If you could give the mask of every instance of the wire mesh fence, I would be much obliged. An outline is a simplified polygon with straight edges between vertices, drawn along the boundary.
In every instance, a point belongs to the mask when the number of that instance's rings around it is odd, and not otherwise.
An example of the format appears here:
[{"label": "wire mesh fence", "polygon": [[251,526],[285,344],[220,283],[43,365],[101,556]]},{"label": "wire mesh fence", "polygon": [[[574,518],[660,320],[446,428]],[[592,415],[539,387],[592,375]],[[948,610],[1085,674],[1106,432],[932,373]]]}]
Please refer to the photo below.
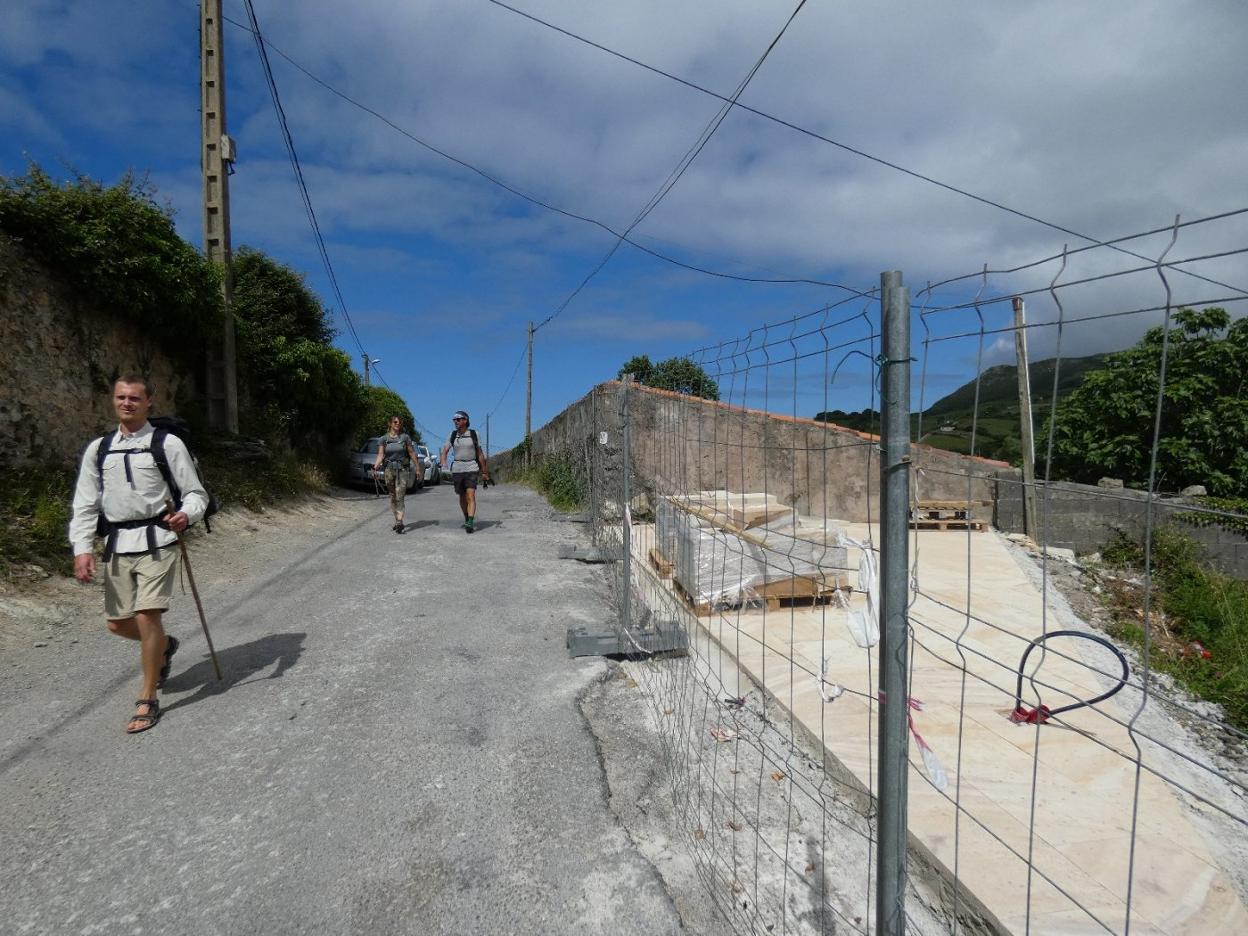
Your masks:
[{"label": "wire mesh fence", "polygon": [[[563,445],[583,462],[594,543],[614,557],[619,653],[630,654],[663,742],[680,831],[723,914],[742,932],[1226,933],[1247,931],[1248,857],[1244,714],[1230,694],[1244,675],[1242,658],[1213,659],[1192,628],[1245,626],[1183,620],[1164,596],[1160,549],[1176,529],[1220,550],[1222,566],[1244,578],[1244,515],[1231,503],[1168,490],[1194,439],[1179,410],[1196,405],[1176,378],[1202,366],[1183,359],[1231,337],[1223,322],[1178,311],[1241,304],[1244,297],[1209,260],[1243,251],[1210,249],[1204,226],[1195,222],[997,272],[986,270],[921,289],[899,315],[914,326],[914,353],[885,348],[881,292],[844,301],[700,350],[690,357],[717,384],[720,400],[699,399],[624,382],[599,386],[562,427]],[[1079,370],[1095,329],[1127,320],[1153,326],[1130,363],[1147,410],[1119,487],[1072,483],[1062,473],[1079,441],[1079,410],[1060,405],[1063,369]],[[1029,393],[1001,394],[1002,364],[1028,360],[1023,336],[1046,355],[1029,442],[1019,430]],[[939,372],[973,374],[965,406],[932,407]],[[1087,554],[1134,541],[1140,568],[1119,570]],[[900,697],[891,717],[906,770],[888,761],[889,698]],[[1105,425],[1139,401],[1093,400]],[[1220,600],[1229,614],[1244,607],[1242,584],[1232,579]],[[914,375],[913,394],[888,383],[890,366]],[[890,588],[901,602],[890,645]],[[847,398],[868,402],[860,414],[837,409]],[[907,484],[900,499],[885,489],[899,474]],[[900,854],[889,859],[889,836],[900,836]],[[890,405],[904,411],[888,428]]]}]

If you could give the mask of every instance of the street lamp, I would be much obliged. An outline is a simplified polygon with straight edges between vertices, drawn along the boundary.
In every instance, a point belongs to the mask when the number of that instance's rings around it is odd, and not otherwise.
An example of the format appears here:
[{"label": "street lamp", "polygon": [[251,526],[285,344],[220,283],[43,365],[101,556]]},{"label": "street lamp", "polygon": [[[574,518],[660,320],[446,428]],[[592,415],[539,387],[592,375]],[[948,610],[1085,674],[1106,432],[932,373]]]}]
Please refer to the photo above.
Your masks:
[{"label": "street lamp", "polygon": [[370,386],[370,365],[375,365],[382,362],[380,358],[371,358],[366,354],[362,355],[364,368],[364,386]]}]

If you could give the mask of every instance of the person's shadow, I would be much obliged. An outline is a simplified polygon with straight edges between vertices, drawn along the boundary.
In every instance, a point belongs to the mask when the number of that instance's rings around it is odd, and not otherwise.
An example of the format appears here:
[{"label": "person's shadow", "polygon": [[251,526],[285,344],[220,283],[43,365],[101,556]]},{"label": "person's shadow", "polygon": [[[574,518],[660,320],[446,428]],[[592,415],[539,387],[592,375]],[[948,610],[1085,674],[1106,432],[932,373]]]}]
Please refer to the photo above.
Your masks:
[{"label": "person's shadow", "polygon": [[296,663],[302,652],[306,633],[285,633],[268,635],[251,642],[222,649],[217,654],[223,678],[218,680],[211,659],[208,655],[188,669],[170,676],[161,690],[168,693],[184,692],[196,688],[194,695],[176,700],[162,710],[168,712],[223,693],[276,663],[276,669],[259,679],[278,679]]}]

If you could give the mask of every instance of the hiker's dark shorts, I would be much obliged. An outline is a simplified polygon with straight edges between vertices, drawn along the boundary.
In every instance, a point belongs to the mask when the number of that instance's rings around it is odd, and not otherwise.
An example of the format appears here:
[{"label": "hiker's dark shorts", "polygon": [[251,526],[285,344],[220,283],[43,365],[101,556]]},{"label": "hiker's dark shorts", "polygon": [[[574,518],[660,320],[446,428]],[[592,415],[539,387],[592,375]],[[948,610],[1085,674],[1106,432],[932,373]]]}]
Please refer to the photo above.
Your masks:
[{"label": "hiker's dark shorts", "polygon": [[478,487],[479,471],[452,473],[452,480],[454,491],[458,494],[463,494],[470,489],[474,490]]}]

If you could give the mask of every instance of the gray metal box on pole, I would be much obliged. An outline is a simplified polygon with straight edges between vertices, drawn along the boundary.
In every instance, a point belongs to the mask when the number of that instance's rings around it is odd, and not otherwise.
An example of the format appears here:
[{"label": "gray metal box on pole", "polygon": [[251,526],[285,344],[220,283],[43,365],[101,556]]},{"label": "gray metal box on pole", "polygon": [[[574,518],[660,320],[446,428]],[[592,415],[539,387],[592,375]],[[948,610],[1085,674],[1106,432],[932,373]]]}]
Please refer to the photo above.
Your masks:
[{"label": "gray metal box on pole", "polygon": [[908,554],[910,481],[910,298],[899,271],[881,273],[882,363],[880,629],[879,656],[880,714],[878,757],[877,883],[876,932],[880,936],[901,936],[905,931],[905,895],[907,844],[908,717],[907,679],[908,665]]}]

